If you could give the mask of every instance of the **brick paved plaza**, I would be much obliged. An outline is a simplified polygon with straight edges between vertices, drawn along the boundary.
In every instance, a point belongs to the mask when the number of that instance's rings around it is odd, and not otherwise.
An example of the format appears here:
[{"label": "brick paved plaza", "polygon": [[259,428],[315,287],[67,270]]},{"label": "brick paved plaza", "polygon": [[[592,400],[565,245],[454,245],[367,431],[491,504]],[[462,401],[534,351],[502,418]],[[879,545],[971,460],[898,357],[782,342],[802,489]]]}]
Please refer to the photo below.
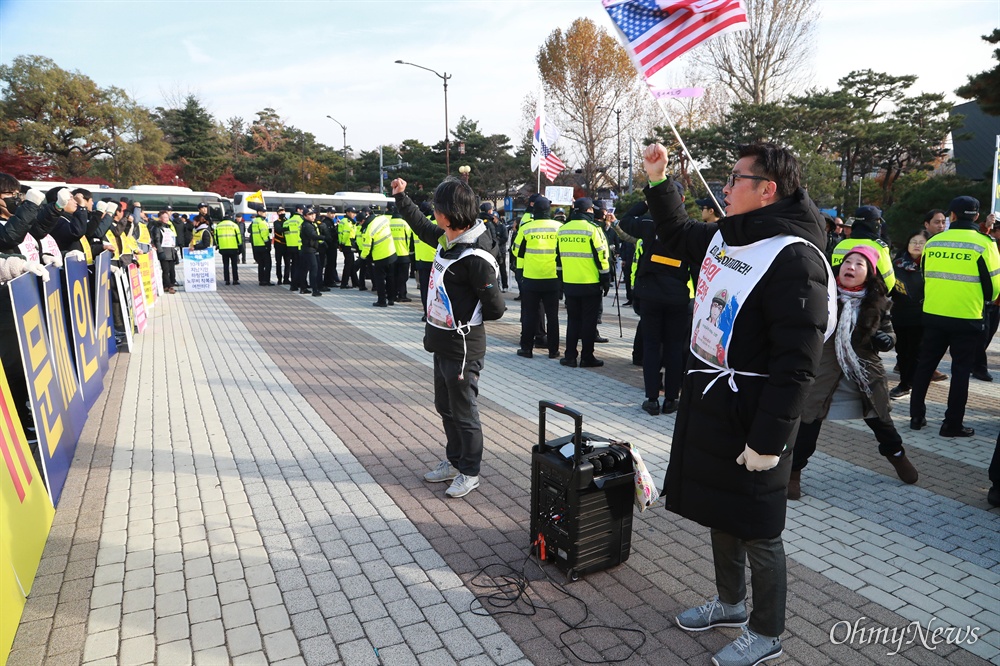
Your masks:
[{"label": "brick paved plaza", "polygon": [[[479,589],[471,582],[483,566],[503,562],[520,569],[528,548],[530,447],[537,439],[537,400],[561,401],[585,413],[585,430],[638,443],[659,484],[668,461],[674,417],[642,413],[641,369],[630,364],[635,315],[623,309],[624,337],[620,339],[613,301],[606,298],[603,331],[612,342],[597,349],[605,368],[569,369],[540,354],[530,360],[515,356],[519,308],[512,291],[503,320],[489,323],[489,347],[480,389],[486,448],[480,489],[458,501],[444,498],[445,484],[426,484],[421,475],[443,457],[442,431],[432,400],[430,355],[423,351],[419,303],[374,310],[372,293],[336,290],[316,299],[256,285],[251,263],[240,286],[160,298],[134,353],[117,355],[84,431],[11,655],[9,664],[349,664],[576,664],[577,656],[599,663],[627,655],[631,637],[596,628],[560,636],[584,616],[581,603],[562,594],[532,565],[527,571],[538,612],[534,617],[506,614],[484,617],[469,610]],[[1000,384],[972,381],[967,424],[977,429],[972,439],[942,439],[937,434],[948,383],[934,385],[929,393],[929,429],[909,431],[907,399],[895,403],[894,418],[921,479],[914,487],[900,483],[864,424],[828,424],[803,479],[803,500],[791,503],[785,536],[789,562],[788,621],[781,664],[1000,664],[1000,513],[986,504],[987,471],[1000,421]],[[643,629],[646,640],[629,664],[708,664],[712,654],[739,634],[737,628],[687,634],[672,624],[674,614],[715,594],[708,530],[666,512],[661,505],[635,517],[631,558],[620,567],[585,577],[567,588],[587,604],[592,623]],[[847,627],[904,629],[914,621],[934,627],[977,628],[975,642],[925,644],[912,631],[901,646],[846,637]],[[550,436],[566,433],[570,421],[550,418]],[[995,342],[990,364],[1000,371],[1000,344]]]}]

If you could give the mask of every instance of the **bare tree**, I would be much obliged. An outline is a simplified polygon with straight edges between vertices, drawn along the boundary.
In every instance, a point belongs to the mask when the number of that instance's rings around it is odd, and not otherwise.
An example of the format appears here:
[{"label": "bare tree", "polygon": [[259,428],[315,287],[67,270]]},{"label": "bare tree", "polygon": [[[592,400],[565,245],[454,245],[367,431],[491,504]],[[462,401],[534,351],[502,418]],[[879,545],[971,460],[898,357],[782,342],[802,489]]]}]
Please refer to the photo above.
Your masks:
[{"label": "bare tree", "polygon": [[809,75],[809,50],[818,17],[815,0],[744,0],[749,24],[746,30],[727,34],[704,45],[695,51],[696,60],[716,75],[738,101],[761,104],[780,100],[793,89],[801,86]]},{"label": "bare tree", "polygon": [[[642,113],[645,103],[637,74],[626,52],[617,39],[589,19],[580,17],[567,30],[555,29],[540,48],[536,60],[546,94],[547,111],[561,132],[563,139],[574,143],[574,155],[579,158],[587,187],[592,189],[599,169],[614,164],[616,156],[616,115],[611,109],[621,110],[622,142],[626,141],[627,131],[633,121]],[[618,169],[608,169],[611,179]]]}]

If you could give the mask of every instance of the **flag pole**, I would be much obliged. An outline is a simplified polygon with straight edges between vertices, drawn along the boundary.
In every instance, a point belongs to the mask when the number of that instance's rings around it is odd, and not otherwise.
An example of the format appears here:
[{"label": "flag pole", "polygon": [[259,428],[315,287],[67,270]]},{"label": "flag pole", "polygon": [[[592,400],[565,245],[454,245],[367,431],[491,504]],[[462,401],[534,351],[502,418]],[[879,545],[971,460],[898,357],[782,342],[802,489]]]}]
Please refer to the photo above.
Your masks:
[{"label": "flag pole", "polygon": [[667,121],[671,130],[681,147],[683,152],[696,172],[699,179],[705,187],[709,196],[715,204],[718,210],[722,211],[725,216],[725,207],[721,205],[710,188],[707,183],[676,128],[668,111],[662,101],[654,95],[650,88],[650,92]]}]

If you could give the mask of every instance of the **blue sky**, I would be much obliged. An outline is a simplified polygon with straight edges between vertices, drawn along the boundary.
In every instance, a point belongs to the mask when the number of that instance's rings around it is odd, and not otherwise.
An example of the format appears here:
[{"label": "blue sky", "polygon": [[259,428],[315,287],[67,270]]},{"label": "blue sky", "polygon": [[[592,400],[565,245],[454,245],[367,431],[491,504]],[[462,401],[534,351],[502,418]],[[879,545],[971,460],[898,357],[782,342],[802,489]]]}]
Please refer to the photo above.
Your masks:
[{"label": "blue sky", "polygon": [[[452,128],[462,114],[477,120],[485,133],[519,134],[523,96],[537,88],[535,54],[547,35],[556,27],[567,28],[576,17],[587,16],[612,29],[599,0],[417,1],[236,1],[0,0],[0,62],[6,64],[19,54],[47,55],[63,68],[80,70],[102,86],[116,85],[129,91],[140,103],[154,108],[192,92],[220,121],[235,115],[252,120],[256,111],[271,106],[289,122],[315,134],[320,141],[336,147],[343,145],[341,128],[325,117],[328,113],[348,127],[348,143],[357,150],[414,138],[431,144],[444,137],[442,81],[431,73],[393,63],[399,58],[449,74],[449,112]],[[970,75],[993,67],[991,47],[979,38],[1000,26],[1000,0],[818,0],[821,13],[813,57],[813,85],[829,87],[851,70],[869,68],[894,74],[917,74],[919,90],[950,93]],[[676,86],[705,84],[677,78]],[[76,33],[58,26],[80,27]]]}]

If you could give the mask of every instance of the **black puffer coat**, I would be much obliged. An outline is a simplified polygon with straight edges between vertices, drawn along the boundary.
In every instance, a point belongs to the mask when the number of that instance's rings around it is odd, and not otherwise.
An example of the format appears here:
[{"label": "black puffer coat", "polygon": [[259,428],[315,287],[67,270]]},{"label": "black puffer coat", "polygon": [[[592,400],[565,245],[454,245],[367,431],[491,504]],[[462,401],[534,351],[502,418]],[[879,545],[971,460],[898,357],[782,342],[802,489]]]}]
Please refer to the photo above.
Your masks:
[{"label": "black puffer coat", "polygon": [[[651,214],[657,225],[657,236],[674,256],[699,267],[719,225],[726,244],[737,247],[784,234],[807,239],[816,249],[798,242],[783,248],[741,307],[734,326],[728,354],[729,365],[738,371],[760,373],[767,377],[736,376],[737,392],[733,392],[723,376],[703,395],[715,373],[688,373],[684,379],[664,491],[668,509],[708,527],[716,528],[744,539],[771,538],[781,534],[785,523],[786,488],[790,473],[792,451],[806,395],[813,382],[821,354],[828,317],[828,265],[822,251],[826,241],[823,217],[803,190],[766,207],[744,214],[727,217],[719,224],[707,224],[687,219],[681,200],[671,180],[645,190]],[[779,466],[769,471],[751,472],[735,461],[747,445],[759,454],[781,455]],[[691,354],[688,369],[709,368]]]}]

